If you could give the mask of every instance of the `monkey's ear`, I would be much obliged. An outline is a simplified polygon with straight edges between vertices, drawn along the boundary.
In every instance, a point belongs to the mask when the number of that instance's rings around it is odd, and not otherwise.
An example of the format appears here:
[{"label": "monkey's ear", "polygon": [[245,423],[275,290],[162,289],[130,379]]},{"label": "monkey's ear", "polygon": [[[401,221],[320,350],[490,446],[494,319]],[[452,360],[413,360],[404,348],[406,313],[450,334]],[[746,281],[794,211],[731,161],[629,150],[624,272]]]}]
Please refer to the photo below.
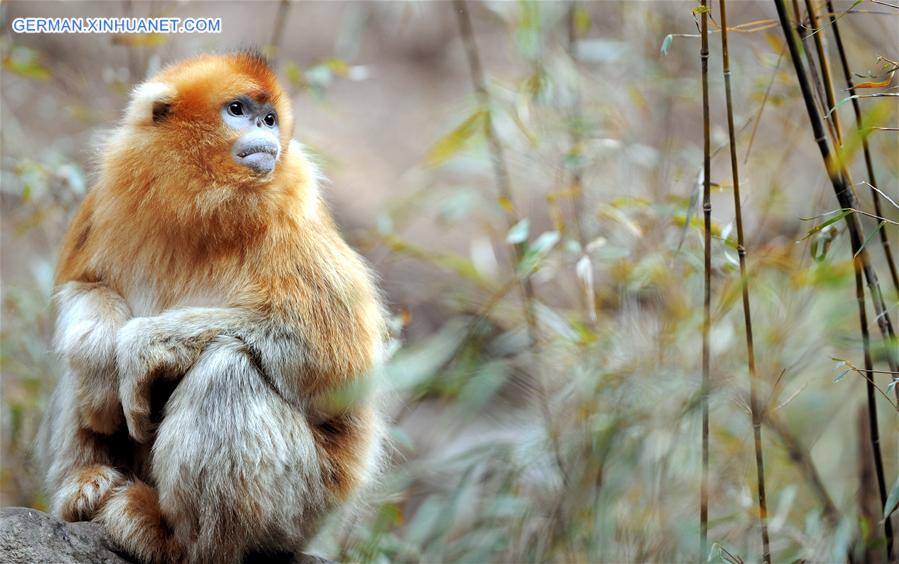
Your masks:
[{"label": "monkey's ear", "polygon": [[125,118],[128,123],[134,125],[150,125],[162,122],[171,113],[171,106],[176,94],[175,88],[170,85],[158,82],[148,82],[140,85],[133,90]]}]

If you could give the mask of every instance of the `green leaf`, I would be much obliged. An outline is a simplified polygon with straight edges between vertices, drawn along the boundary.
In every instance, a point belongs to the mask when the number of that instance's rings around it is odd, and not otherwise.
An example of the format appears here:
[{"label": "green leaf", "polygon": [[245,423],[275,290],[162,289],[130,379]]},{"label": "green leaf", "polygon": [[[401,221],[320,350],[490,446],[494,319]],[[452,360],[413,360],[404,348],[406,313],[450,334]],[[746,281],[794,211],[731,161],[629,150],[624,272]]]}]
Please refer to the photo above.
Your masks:
[{"label": "green leaf", "polygon": [[898,474],[896,480],[892,487],[889,495],[884,507],[884,516],[889,516],[899,503],[899,476]]},{"label": "green leaf", "polygon": [[668,34],[664,39],[661,46],[660,51],[662,55],[667,55],[674,38],[673,34]]},{"label": "green leaf", "polygon": [[484,276],[469,259],[461,255],[446,251],[439,251],[418,246],[391,233],[380,233],[379,239],[395,253],[406,255],[449,270],[485,289],[496,290],[496,282]]},{"label": "green leaf", "polygon": [[289,82],[293,84],[300,85],[304,83],[304,78],[302,72],[300,68],[296,63],[292,62],[287,62],[284,67],[284,72]]},{"label": "green leaf", "polygon": [[863,147],[864,142],[875,128],[883,126],[889,121],[893,105],[888,101],[881,101],[871,106],[863,115],[860,127],[852,129],[848,135],[844,138],[843,143],[836,151],[830,164],[829,169],[831,174],[838,174],[842,170],[849,167],[853,159]]},{"label": "green leaf", "polygon": [[519,244],[527,241],[529,230],[529,220],[525,217],[512,227],[508,232],[506,240],[509,244]]},{"label": "green leaf", "polygon": [[337,77],[345,77],[348,73],[349,69],[349,65],[344,61],[340,59],[331,57],[325,60],[322,64],[328,67]]},{"label": "green leaf", "polygon": [[530,247],[530,250],[539,254],[543,254],[549,251],[557,244],[560,239],[560,234],[556,231],[549,231],[541,234]]},{"label": "green leaf", "polygon": [[706,6],[698,6],[692,9],[692,14],[695,15],[700,15],[704,13],[708,13],[710,11],[708,7]]},{"label": "green leaf", "polygon": [[52,76],[50,70],[40,62],[40,53],[34,49],[18,46],[12,48],[8,55],[3,59],[3,66],[6,70],[27,78],[39,80],[47,80]]},{"label": "green leaf", "polygon": [[466,144],[474,135],[483,130],[488,115],[486,110],[478,109],[458,126],[438,141],[428,152],[426,159],[427,165],[433,167],[439,166],[463,149]]},{"label": "green leaf", "polygon": [[[854,211],[850,209],[841,209],[828,219],[809,230],[801,240],[804,240],[811,236],[836,223],[843,219]],[[800,218],[804,220],[813,219],[811,218]]]},{"label": "green leaf", "polygon": [[591,17],[589,12],[583,6],[578,6],[574,12],[574,19],[576,35],[578,36],[582,36],[587,33],[587,32],[591,26]]}]

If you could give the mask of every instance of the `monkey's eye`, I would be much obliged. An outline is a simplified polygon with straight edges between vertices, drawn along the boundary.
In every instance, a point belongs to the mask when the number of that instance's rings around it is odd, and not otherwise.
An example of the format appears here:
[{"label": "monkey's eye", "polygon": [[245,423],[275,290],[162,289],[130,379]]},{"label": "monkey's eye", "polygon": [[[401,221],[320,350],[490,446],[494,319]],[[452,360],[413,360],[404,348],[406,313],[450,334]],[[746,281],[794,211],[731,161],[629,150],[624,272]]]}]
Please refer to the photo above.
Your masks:
[{"label": "monkey's eye", "polygon": [[236,116],[240,116],[244,114],[244,108],[243,104],[239,101],[233,101],[228,106],[228,112],[232,115]]},{"label": "monkey's eye", "polygon": [[274,114],[275,113],[270,113],[265,116],[265,117],[263,121],[267,126],[272,127],[274,126],[276,122],[276,118]]}]

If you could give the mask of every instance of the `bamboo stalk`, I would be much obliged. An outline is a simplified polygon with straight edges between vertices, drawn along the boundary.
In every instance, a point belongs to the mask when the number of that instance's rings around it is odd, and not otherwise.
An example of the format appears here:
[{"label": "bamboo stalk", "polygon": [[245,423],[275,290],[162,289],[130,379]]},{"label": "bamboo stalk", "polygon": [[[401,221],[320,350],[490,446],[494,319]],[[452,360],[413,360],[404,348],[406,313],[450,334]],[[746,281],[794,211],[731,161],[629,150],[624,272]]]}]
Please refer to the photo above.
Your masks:
[{"label": "bamboo stalk", "polygon": [[719,0],[720,12],[723,70],[733,186],[738,251],[741,281],[742,295],[750,390],[750,406],[753,432],[756,467],[759,517],[762,539],[762,561],[767,563],[771,561],[769,535],[767,521],[767,506],[763,450],[761,438],[762,410],[758,401],[756,364],[751,316],[749,289],[749,279],[747,271],[747,251],[745,246],[741,203],[738,162],[736,150],[736,136],[734,124],[727,28],[726,0]]},{"label": "bamboo stalk", "polygon": [[[874,388],[873,365],[870,349],[870,342],[861,263],[856,257],[853,262],[856,298],[861,328],[866,384],[868,423],[879,493],[881,500],[881,507],[885,506],[887,494],[881,450],[879,443],[879,433],[877,417],[876,397]],[[815,37],[829,111],[833,111],[831,117],[837,145],[842,145],[842,134],[839,113],[835,111],[836,103],[833,84],[830,73],[830,67],[823,42],[824,34],[820,31],[816,10],[811,0],[806,0],[808,14],[812,27],[816,30]],[[830,0],[828,0],[828,8],[846,80],[850,87],[850,96],[855,94],[836,20]],[[884,532],[886,540],[886,551],[888,561],[892,552],[893,536],[891,521],[888,517],[884,521]],[[867,140],[863,135],[863,143],[869,176],[873,181],[873,170]],[[895,266],[889,253],[888,241],[884,248],[887,252],[888,263],[895,286]],[[861,136],[861,115],[857,100],[853,98],[856,114],[856,125]],[[872,190],[877,215],[881,215],[879,197],[876,190]],[[881,242],[886,234],[885,229],[881,227]],[[851,184],[847,171],[846,181]]]},{"label": "bamboo stalk", "polygon": [[[571,178],[572,200],[572,208],[571,212],[576,230],[576,237],[582,248],[586,247],[586,236],[581,216],[583,205],[583,180],[580,164],[572,170]],[[569,118],[570,123],[569,128],[571,151],[580,153],[581,135],[580,127],[582,115],[580,89],[577,82],[574,87],[574,98]],[[576,49],[577,45],[577,27],[576,22],[577,0],[571,0],[567,15],[567,52],[573,63],[577,66],[578,60]]]},{"label": "bamboo stalk", "polygon": [[[812,51],[809,47],[809,39],[811,36],[802,18],[799,4],[799,0],[793,0],[791,1],[795,22],[795,30],[802,45],[803,49],[808,65],[808,70],[811,76],[811,84],[815,89],[814,93],[817,97],[819,104],[823,107],[825,103],[825,96],[817,67],[812,56]],[[832,124],[829,120],[826,124],[829,132],[833,133]]]},{"label": "bamboo stalk", "polygon": [[273,64],[276,65],[280,57],[281,42],[287,19],[287,14],[289,7],[289,0],[281,0],[276,13],[272,37],[269,43],[269,54]]},{"label": "bamboo stalk", "polygon": [[[828,110],[836,107],[836,102],[829,61],[826,52],[824,32],[823,34],[818,23],[818,18],[813,0],[805,0],[807,13],[810,24],[821,71],[821,82],[823,88]],[[842,130],[841,123],[838,112],[834,111],[831,115],[830,122],[832,125],[836,145],[842,145]]]},{"label": "bamboo stalk", "polygon": [[[487,111],[484,123],[484,133],[488,143],[498,193],[509,205],[503,207],[507,224],[509,230],[521,220],[513,204],[511,182],[505,158],[503,147],[493,126],[490,97],[487,87],[479,52],[474,37],[466,0],[452,0],[460,33],[465,49],[473,87],[479,104]],[[539,344],[539,328],[537,323],[535,305],[536,299],[530,274],[518,276],[517,268],[521,261],[524,251],[524,242],[512,244],[513,260],[513,275],[517,279],[529,340],[535,352]],[[549,408],[545,386],[544,386],[538,363],[538,375],[534,378],[540,412],[547,430],[551,447],[564,486],[568,485],[568,475],[563,461],[559,439]]]},{"label": "bamboo stalk", "polygon": [[[856,90],[843,44],[833,5],[831,0],[827,0],[827,6],[831,26],[840,60],[843,73],[854,111],[857,129],[861,131],[861,112],[860,103],[856,97]],[[876,216],[883,217],[881,206],[880,196],[876,188],[878,186],[874,172],[873,163],[867,137],[862,135],[862,145],[869,185],[873,186],[870,190]],[[899,292],[899,275],[891,249],[889,237],[885,228],[880,228],[880,236],[881,244],[886,258],[895,292]]]},{"label": "bamboo stalk", "polygon": [[[870,341],[863,283],[861,269],[858,265],[859,260],[855,259],[854,275],[856,287],[856,299],[858,303],[860,322],[863,342],[864,360],[866,379],[866,396],[869,434],[873,455],[874,468],[877,480],[880,502],[881,514],[886,503],[887,494],[882,456],[880,445],[873,366],[870,350]],[[884,534],[886,541],[886,550],[887,562],[891,558],[893,547],[893,534],[891,520],[888,515],[884,515]],[[866,488],[867,484],[862,484],[862,488]]]},{"label": "bamboo stalk", "polygon": [[[815,140],[819,148],[839,205],[845,209],[858,209],[858,203],[848,184],[845,169],[841,164],[838,170],[826,137],[820,113],[815,105],[807,72],[801,57],[798,39],[791,27],[784,0],[774,0],[806,107]],[[850,213],[844,219],[849,233],[851,246],[854,256],[858,257],[875,311],[878,327],[885,341],[892,344],[896,339],[890,315],[887,309],[876,272],[871,265],[870,258],[866,248],[862,246],[863,237],[861,223],[857,213]],[[895,373],[899,373],[899,364],[896,359],[895,354],[891,352],[887,357],[890,370]],[[895,394],[899,397],[899,386]]]},{"label": "bamboo stalk", "polygon": [[[792,30],[783,0],[775,0],[778,16],[788,45],[815,139],[820,151],[840,206],[849,209],[858,209],[857,203],[848,183],[845,165],[840,164],[840,169],[836,169],[827,141],[819,112],[813,101],[808,78],[800,55],[797,37]],[[857,278],[863,273],[874,308],[878,327],[885,341],[891,344],[895,342],[895,335],[890,317],[883,296],[876,273],[871,265],[867,249],[862,246],[862,230],[858,214],[852,213],[844,218],[849,234],[854,260],[859,266],[861,272],[856,274]],[[894,354],[890,352],[887,356],[888,363],[894,378],[897,371],[897,362]],[[868,391],[869,405],[874,402],[873,391],[869,386]],[[892,548],[888,546],[888,560],[892,555]],[[869,408],[869,418],[876,414],[876,407],[873,413]],[[888,515],[885,520],[885,531],[889,522]],[[866,363],[866,370],[870,373],[870,366]],[[895,393],[899,399],[899,387]],[[870,384],[873,378],[867,378]]]},{"label": "bamboo stalk", "polygon": [[708,39],[708,9],[707,0],[701,0],[701,47],[700,51],[702,91],[703,131],[703,172],[704,256],[704,291],[702,337],[702,389],[701,396],[702,428],[702,462],[700,492],[700,558],[704,561],[707,557],[709,475],[709,407],[710,385],[710,353],[709,342],[711,319],[711,213],[710,188],[711,164],[708,65],[709,54]]}]

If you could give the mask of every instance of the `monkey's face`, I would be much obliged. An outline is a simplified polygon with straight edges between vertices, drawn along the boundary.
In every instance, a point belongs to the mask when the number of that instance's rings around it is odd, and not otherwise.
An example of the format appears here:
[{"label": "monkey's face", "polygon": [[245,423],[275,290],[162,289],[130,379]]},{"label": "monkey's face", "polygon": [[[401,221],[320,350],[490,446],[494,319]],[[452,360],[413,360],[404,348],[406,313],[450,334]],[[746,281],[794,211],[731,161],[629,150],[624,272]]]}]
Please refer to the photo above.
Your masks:
[{"label": "monkey's face", "polygon": [[281,151],[277,111],[271,103],[259,103],[246,96],[241,96],[227,103],[220,113],[226,126],[238,131],[240,135],[232,145],[230,153],[235,162],[261,175],[268,175],[274,170]]},{"label": "monkey's face", "polygon": [[249,52],[224,55],[204,55],[167,68],[135,91],[127,117],[142,143],[135,150],[144,151],[144,157],[168,163],[170,170],[184,173],[191,181],[178,190],[205,191],[264,187],[274,181],[289,144],[292,123],[289,105],[273,73],[262,58]]}]

